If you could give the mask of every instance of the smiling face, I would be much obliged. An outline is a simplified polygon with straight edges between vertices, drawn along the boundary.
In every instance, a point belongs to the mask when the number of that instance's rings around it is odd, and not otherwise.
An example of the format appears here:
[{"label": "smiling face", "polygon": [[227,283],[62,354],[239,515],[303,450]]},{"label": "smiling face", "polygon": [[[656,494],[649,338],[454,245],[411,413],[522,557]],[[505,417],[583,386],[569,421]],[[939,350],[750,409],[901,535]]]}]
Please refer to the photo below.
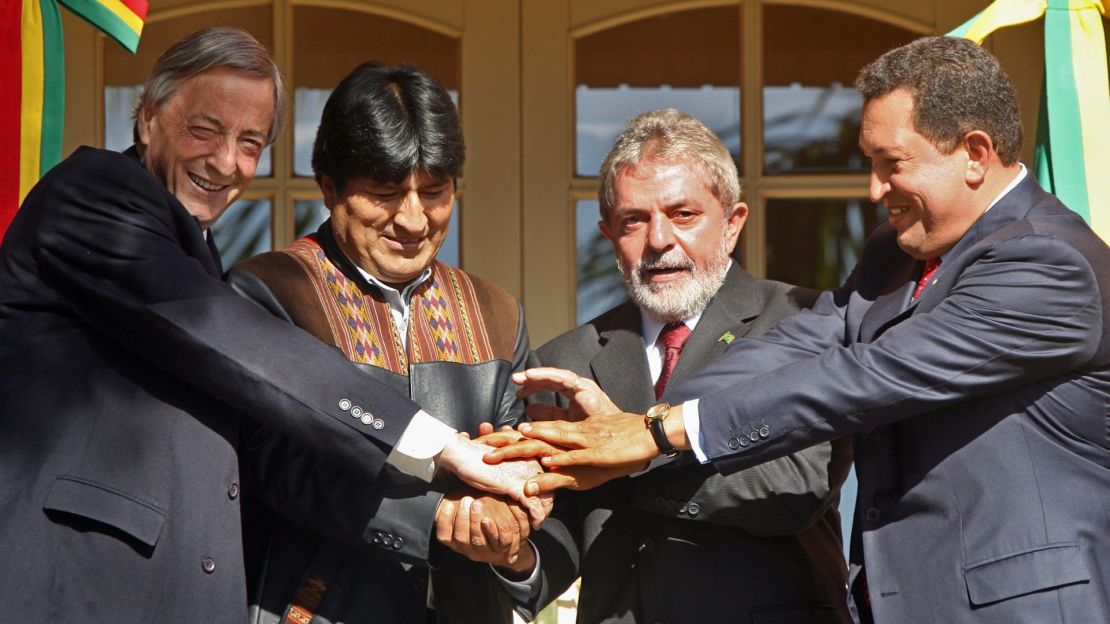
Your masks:
[{"label": "smiling face", "polygon": [[747,215],[747,206],[738,202],[729,215],[712,192],[710,181],[701,168],[686,158],[671,162],[661,162],[650,158],[623,170],[618,176],[614,188],[616,201],[608,221],[599,222],[600,231],[614,244],[618,265],[634,302],[663,322],[682,320],[700,312],[720,287],[729,266],[729,258]]},{"label": "smiling face", "polygon": [[156,109],[148,108],[141,111],[138,126],[142,161],[147,170],[163,184],[205,228],[210,227],[231,203],[238,199],[253,179],[274,114],[274,84],[269,80],[229,69],[213,69],[185,80],[173,96]]},{"label": "smiling face", "polygon": [[446,237],[454,202],[454,183],[452,179],[437,178],[421,172],[411,173],[401,184],[382,183],[366,178],[349,179],[340,193],[329,176],[322,176],[321,181],[326,203],[331,212],[333,232],[343,252],[360,267],[384,282],[394,285],[406,284],[420,275],[432,262]]},{"label": "smiling face", "polygon": [[870,200],[882,203],[889,213],[888,221],[898,232],[898,244],[905,252],[918,259],[937,258],[953,247],[985,209],[976,193],[981,167],[965,140],[949,154],[944,154],[930,141],[915,130],[913,118],[914,111],[912,97],[907,91],[899,89],[870,101],[864,106],[860,135],[860,147],[871,159]]}]

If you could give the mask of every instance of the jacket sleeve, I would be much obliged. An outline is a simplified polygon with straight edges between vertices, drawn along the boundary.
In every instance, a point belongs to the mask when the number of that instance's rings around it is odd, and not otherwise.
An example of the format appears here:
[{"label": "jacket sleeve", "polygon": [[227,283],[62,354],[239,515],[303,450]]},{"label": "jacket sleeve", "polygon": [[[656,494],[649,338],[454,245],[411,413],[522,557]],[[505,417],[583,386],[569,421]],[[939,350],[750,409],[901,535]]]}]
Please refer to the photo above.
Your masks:
[{"label": "jacket sleeve", "polygon": [[[39,188],[35,251],[42,279],[72,304],[73,313],[105,337],[190,387],[329,454],[367,477],[374,477],[419,407],[400,394],[368,380],[339,354],[241,298],[199,260],[206,247],[196,223],[176,199],[132,158],[108,152],[94,152],[90,157],[66,160],[67,171],[54,175]],[[349,417],[340,407],[344,399],[358,404],[384,422],[380,431]]]},{"label": "jacket sleeve", "polygon": [[[1102,303],[1093,265],[1074,247],[1058,237],[1034,232],[1027,226],[1019,231],[1004,231],[977,246],[976,255],[944,276],[951,285],[940,301],[889,328],[872,342],[838,346],[782,367],[765,376],[748,379],[702,397],[699,408],[705,450],[718,469],[731,472],[818,443],[982,397],[991,396],[1082,369],[1098,351],[1103,332]],[[799,314],[778,328],[713,364],[718,373],[751,357],[759,357],[771,343],[783,341],[807,319]],[[728,440],[754,423],[764,423],[768,435],[755,444],[731,449]]]}]

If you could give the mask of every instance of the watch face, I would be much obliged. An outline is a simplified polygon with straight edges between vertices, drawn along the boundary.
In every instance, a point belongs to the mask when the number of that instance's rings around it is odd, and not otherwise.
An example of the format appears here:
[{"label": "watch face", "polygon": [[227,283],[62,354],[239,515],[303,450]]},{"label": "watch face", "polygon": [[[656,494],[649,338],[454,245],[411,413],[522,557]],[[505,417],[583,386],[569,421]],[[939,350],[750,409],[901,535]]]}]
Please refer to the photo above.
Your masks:
[{"label": "watch face", "polygon": [[660,404],[653,405],[647,412],[645,416],[648,421],[663,420],[669,412],[671,406],[666,403],[658,403]]}]

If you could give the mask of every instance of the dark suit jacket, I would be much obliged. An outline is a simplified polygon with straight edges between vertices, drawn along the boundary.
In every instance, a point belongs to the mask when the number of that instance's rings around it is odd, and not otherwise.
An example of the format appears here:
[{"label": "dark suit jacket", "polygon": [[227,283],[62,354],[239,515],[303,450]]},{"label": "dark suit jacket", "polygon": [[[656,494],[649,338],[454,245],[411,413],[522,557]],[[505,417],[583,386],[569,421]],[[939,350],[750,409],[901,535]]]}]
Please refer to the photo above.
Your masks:
[{"label": "dark suit jacket", "polygon": [[[246,413],[330,454],[364,476],[375,475],[418,406],[368,377],[333,350],[235,294],[221,279],[221,270],[194,219],[165,187],[147,173],[135,156],[82,148],[44,177],[29,194],[0,247],[0,557],[0,601],[8,618],[22,622],[243,622],[246,616],[240,523],[237,448],[238,412]],[[349,399],[385,422],[379,431],[340,410],[340,399]]]},{"label": "dark suit jacket", "polygon": [[[434,517],[445,490],[460,485],[456,482],[427,484],[388,467],[374,480],[356,477],[330,458],[268,428],[253,434],[245,452],[244,484],[281,517],[273,519],[272,539],[264,560],[262,581],[251,593],[251,623],[274,624],[283,621],[296,591],[310,575],[326,581],[326,592],[313,617],[313,624],[376,622],[401,624],[426,621],[429,569],[431,563],[437,622],[488,624],[511,621],[511,607],[501,594],[489,564],[471,561],[434,541]],[[525,369],[530,350],[523,312],[514,298],[495,284],[471,275],[477,306],[471,319],[489,338],[496,358],[475,364],[430,361],[411,364],[404,375],[367,364],[355,364],[376,379],[417,401],[427,412],[456,429],[477,436],[479,423],[515,426],[523,415],[523,406],[510,379],[512,372]],[[303,266],[285,252],[263,253],[239,264],[228,273],[228,284],[281,318],[309,330],[322,342],[336,346],[336,338],[317,290]],[[316,237],[332,268],[359,286],[362,294],[382,300],[377,287],[368,282],[339,248],[328,221],[321,226]]]},{"label": "dark suit jacket", "polygon": [[[885,224],[872,236],[852,277],[841,289],[823,295],[812,311],[790,319],[756,340],[744,341],[676,392],[677,399],[699,396],[704,449],[721,471],[737,470],[829,438],[855,434],[855,456],[859,487],[851,557],[853,568],[865,562],[872,609],[879,623],[951,622],[1068,623],[1110,622],[1110,448],[1107,438],[1110,361],[1107,315],[1110,310],[1110,251],[1082,220],[1027,178],[980,218],[944,258],[935,280],[913,304],[909,298],[923,266],[897,248],[895,232]],[[790,364],[752,380],[751,359]]]},{"label": "dark suit jacket", "polygon": [[[559,492],[556,513],[535,538],[541,556],[543,575],[540,596],[529,606],[533,610],[558,596],[580,573],[582,577],[578,622],[725,622],[840,623],[848,618],[843,606],[846,573],[837,508],[838,490],[851,462],[849,445],[823,443],[783,459],[726,477],[684,455],[677,463],[635,478],[621,478],[587,492]],[[623,410],[641,413],[656,402],[643,344],[640,312],[633,303],[626,303],[544,345],[537,353],[543,364],[570,369],[597,382]],[[733,264],[719,293],[710,302],[685,346],[670,383],[678,383],[728,350],[720,337],[729,331],[736,337],[761,334],[779,320],[812,303],[815,293],[776,282],[757,280]]]}]

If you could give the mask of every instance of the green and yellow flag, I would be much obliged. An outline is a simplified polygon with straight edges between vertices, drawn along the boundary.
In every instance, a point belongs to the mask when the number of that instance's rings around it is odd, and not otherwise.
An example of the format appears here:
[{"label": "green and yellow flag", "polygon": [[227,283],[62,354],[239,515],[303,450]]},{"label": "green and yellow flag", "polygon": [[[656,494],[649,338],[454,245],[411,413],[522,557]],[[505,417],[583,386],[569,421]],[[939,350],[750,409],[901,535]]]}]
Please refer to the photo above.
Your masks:
[{"label": "green and yellow flag", "polygon": [[1086,219],[1104,240],[1110,241],[1110,84],[1102,19],[1108,9],[1101,0],[996,0],[976,16],[951,32],[949,36],[964,37],[981,43],[985,37],[997,29],[1030,21],[1045,16],[1045,79],[1043,84],[1035,150],[1034,170],[1041,185]]},{"label": "green and yellow flag", "polygon": [[[0,238],[4,232],[26,194],[44,173],[60,161],[64,112],[64,55],[62,27],[58,0],[0,0]],[[132,52],[137,48],[148,7],[147,0],[60,0],[63,4]]]}]

